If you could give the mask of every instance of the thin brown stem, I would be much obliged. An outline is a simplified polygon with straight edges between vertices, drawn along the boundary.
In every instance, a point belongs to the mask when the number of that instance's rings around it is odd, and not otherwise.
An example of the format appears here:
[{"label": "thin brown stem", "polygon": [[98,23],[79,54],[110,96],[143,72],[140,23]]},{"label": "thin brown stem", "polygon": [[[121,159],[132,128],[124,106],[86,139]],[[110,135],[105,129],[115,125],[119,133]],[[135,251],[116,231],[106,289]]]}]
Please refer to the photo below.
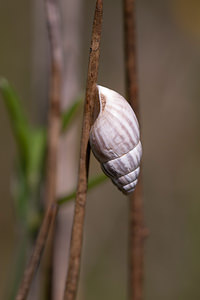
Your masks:
[{"label": "thin brown stem", "polygon": [[23,279],[17,295],[16,300],[23,300],[27,297],[31,284],[34,275],[40,260],[47,238],[49,230],[54,225],[58,208],[56,201],[56,185],[57,153],[60,129],[60,109],[61,87],[61,73],[62,60],[59,17],[57,0],[45,0],[47,19],[47,24],[50,44],[51,60],[51,74],[50,87],[49,104],[48,127],[48,136],[47,149],[48,153],[47,158],[47,168],[46,191],[46,199],[47,207],[43,222],[38,235],[31,259],[25,271]]},{"label": "thin brown stem", "polygon": [[[55,229],[56,227],[55,222],[52,222],[50,226],[47,239],[45,245],[42,262],[41,263],[40,284],[40,299],[43,300],[51,300],[53,295],[53,290],[52,292],[53,284],[53,271],[54,273],[53,266],[54,245],[54,239]],[[57,213],[56,211],[55,213],[54,220],[56,219]]]},{"label": "thin brown stem", "polygon": [[[144,236],[145,238],[144,218],[142,192],[141,175],[135,191],[130,197],[129,216],[129,300],[143,300],[143,275],[144,253]],[[135,20],[136,0],[123,0],[124,20],[124,35],[125,57],[126,86],[128,99],[136,114],[139,120],[139,112],[138,89],[137,75],[136,56],[136,39]]]},{"label": "thin brown stem", "polygon": [[69,264],[64,296],[64,300],[74,300],[77,294],[81,255],[83,235],[84,219],[85,214],[86,198],[88,177],[89,161],[90,148],[88,143],[89,139],[89,133],[92,121],[92,117],[94,108],[94,102],[96,94],[96,87],[98,72],[100,49],[101,30],[102,26],[103,5],[102,0],[97,0],[94,18],[90,51],[87,80],[85,104],[84,113],[82,133],[81,140],[81,145],[79,165],[78,185],[77,190],[75,206],[75,210],[73,224],[71,240],[70,251]]},{"label": "thin brown stem", "polygon": [[16,300],[24,300],[27,298],[34,274],[38,265],[48,234],[49,230],[49,227],[55,222],[55,218],[57,211],[57,207],[59,207],[55,204],[54,204],[50,206],[49,207],[45,214],[44,219],[39,232],[33,252],[28,265],[24,273],[22,281],[16,297]]},{"label": "thin brown stem", "polygon": [[[49,119],[48,128],[49,129],[48,136],[48,145],[47,168],[47,175],[46,192],[47,196],[46,201],[46,207],[52,203],[55,203],[56,199],[57,164],[57,159],[59,136],[61,125],[60,116],[61,118],[61,99],[62,77],[62,69],[63,61],[62,52],[61,29],[59,9],[59,0],[44,0],[46,11],[46,17],[49,40],[50,44],[51,66],[50,88],[49,95],[50,103],[48,119]],[[50,300],[52,295],[52,290],[51,292],[52,284],[53,262],[53,248],[55,225],[54,221],[49,228],[48,237],[46,243],[45,255],[42,264],[41,280],[42,286],[41,290],[42,292],[42,299],[46,299]],[[57,209],[53,218],[56,219]]]},{"label": "thin brown stem", "polygon": [[124,39],[125,61],[125,66],[126,86],[128,99],[136,114],[139,119],[139,112],[138,89],[137,67],[136,62],[136,35],[135,16],[136,4],[136,0],[123,0],[124,20]]},{"label": "thin brown stem", "polygon": [[48,204],[54,203],[56,195],[57,163],[57,154],[58,146],[61,124],[61,119],[60,106],[61,98],[62,64],[62,46],[60,34],[60,19],[58,7],[59,7],[59,0],[44,0],[46,5],[46,13],[47,25],[49,37],[50,44],[51,64],[51,76],[50,80],[49,103],[48,128],[48,139],[47,148],[48,152],[47,161],[47,172],[46,195],[46,199]]}]

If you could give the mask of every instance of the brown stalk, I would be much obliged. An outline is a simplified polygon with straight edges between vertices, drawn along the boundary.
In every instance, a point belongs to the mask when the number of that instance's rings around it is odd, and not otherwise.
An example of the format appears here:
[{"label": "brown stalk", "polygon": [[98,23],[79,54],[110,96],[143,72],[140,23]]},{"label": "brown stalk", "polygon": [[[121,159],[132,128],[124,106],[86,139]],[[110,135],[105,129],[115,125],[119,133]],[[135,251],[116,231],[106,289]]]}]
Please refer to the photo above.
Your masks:
[{"label": "brown stalk", "polygon": [[[147,229],[144,229],[144,220],[143,203],[142,190],[141,175],[135,191],[130,197],[129,210],[129,300],[143,300],[143,275],[144,253],[144,238],[147,233]],[[136,39],[135,20],[136,0],[123,0],[124,24],[124,36],[125,58],[126,87],[128,99],[136,114],[139,120],[139,111],[138,88],[137,76],[136,55]]]},{"label": "brown stalk", "polygon": [[82,134],[81,139],[81,145],[79,165],[78,183],[76,199],[75,204],[75,211],[74,215],[72,232],[70,249],[69,264],[67,278],[65,288],[64,296],[64,300],[74,300],[77,294],[81,255],[83,236],[84,218],[85,214],[86,198],[88,178],[89,162],[90,149],[89,144],[89,133],[92,122],[93,113],[94,109],[94,101],[96,94],[96,87],[98,72],[100,49],[101,30],[102,26],[103,6],[103,0],[97,0],[93,24],[88,70],[86,92],[84,113],[83,122]]},{"label": "brown stalk", "polygon": [[62,80],[62,71],[63,61],[62,50],[61,29],[59,7],[59,0],[44,0],[45,5],[46,19],[49,40],[50,44],[51,66],[50,91],[49,92],[49,113],[48,117],[49,121],[48,126],[49,131],[48,134],[48,149],[47,164],[46,201],[46,208],[52,203],[56,204],[56,209],[55,209],[52,217],[54,221],[50,224],[45,244],[46,246],[44,258],[42,262],[41,279],[42,288],[41,293],[42,299],[46,299],[50,300],[52,295],[52,285],[53,263],[53,248],[56,216],[58,211],[56,200],[57,192],[56,194],[57,171],[58,165],[57,167],[58,148],[61,124],[61,102]]},{"label": "brown stalk", "polygon": [[44,219],[39,232],[33,252],[28,265],[26,269],[15,300],[22,300],[26,299],[31,285],[32,280],[38,265],[46,242],[50,227],[52,227],[55,222],[58,207],[56,201],[56,179],[57,159],[57,155],[60,127],[60,115],[61,81],[61,69],[62,63],[60,31],[59,25],[58,5],[57,0],[45,0],[46,8],[46,14],[48,31],[50,44],[51,58],[51,75],[50,84],[49,107],[48,123],[47,162],[46,196],[47,208],[45,214]]}]

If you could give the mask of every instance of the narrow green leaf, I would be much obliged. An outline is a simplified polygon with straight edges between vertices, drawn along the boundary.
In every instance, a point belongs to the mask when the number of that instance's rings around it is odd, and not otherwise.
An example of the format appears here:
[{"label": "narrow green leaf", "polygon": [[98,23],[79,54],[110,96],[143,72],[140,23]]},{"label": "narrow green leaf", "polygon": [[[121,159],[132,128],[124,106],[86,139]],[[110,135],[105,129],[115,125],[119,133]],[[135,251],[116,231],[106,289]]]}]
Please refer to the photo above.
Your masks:
[{"label": "narrow green leaf", "polygon": [[0,90],[2,94],[5,105],[9,116],[14,136],[15,136],[16,142],[19,150],[21,154],[23,160],[27,159],[28,146],[29,126],[27,119],[23,111],[23,109],[20,103],[19,97],[16,94],[12,87],[6,79],[2,78],[0,80]]},{"label": "narrow green leaf", "polygon": [[83,95],[82,95],[76,99],[74,103],[66,110],[67,111],[63,113],[62,118],[62,132],[66,131],[66,130],[70,123],[72,121],[81,105],[83,102]]},{"label": "narrow green leaf", "polygon": [[[99,185],[108,179],[108,177],[106,175],[102,174],[100,175],[98,175],[89,180],[88,185],[88,190],[90,190]],[[75,198],[76,196],[76,190],[75,190],[66,196],[62,197],[59,199],[58,200],[58,204],[60,205],[69,201]]]},{"label": "narrow green leaf", "polygon": [[39,185],[41,178],[42,175],[44,170],[45,160],[46,145],[47,141],[46,130],[43,128],[37,128],[39,129],[35,129],[31,130],[31,133],[29,137],[29,154],[27,168],[27,172],[28,182],[31,188],[34,189]]},{"label": "narrow green leaf", "polygon": [[14,203],[15,213],[18,220],[24,227],[27,222],[27,217],[28,201],[30,197],[30,191],[29,187],[27,183],[27,179],[23,168],[20,161],[17,161],[17,164],[15,170],[15,180],[13,180],[13,185],[11,190],[12,192],[12,197],[14,201]]}]

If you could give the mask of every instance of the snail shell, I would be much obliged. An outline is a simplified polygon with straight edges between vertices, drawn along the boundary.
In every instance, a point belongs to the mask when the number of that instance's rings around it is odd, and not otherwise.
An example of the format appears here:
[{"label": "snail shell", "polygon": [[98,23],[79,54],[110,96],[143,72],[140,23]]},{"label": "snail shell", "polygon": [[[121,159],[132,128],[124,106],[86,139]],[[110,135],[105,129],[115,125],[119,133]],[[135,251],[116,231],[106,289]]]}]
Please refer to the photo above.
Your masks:
[{"label": "snail shell", "polygon": [[93,153],[101,165],[102,169],[106,175],[110,177],[112,181],[123,193],[127,194],[133,192],[137,183],[140,167],[139,168],[142,152],[142,148],[140,140],[139,125],[135,114],[128,102],[118,93],[109,89],[98,85],[97,88],[98,92],[97,96],[97,100],[98,105],[95,105],[94,118],[94,122],[90,131],[90,143]]}]

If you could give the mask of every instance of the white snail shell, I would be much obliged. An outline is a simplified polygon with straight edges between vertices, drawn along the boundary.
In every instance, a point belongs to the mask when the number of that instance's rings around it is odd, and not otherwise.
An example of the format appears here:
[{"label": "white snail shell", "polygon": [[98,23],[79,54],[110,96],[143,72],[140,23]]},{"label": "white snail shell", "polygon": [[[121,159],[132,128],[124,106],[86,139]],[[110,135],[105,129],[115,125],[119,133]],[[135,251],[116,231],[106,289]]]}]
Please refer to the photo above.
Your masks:
[{"label": "white snail shell", "polygon": [[139,167],[142,154],[142,148],[140,138],[139,125],[135,114],[128,102],[121,95],[114,91],[98,85],[97,87],[98,91],[99,108],[95,107],[94,122],[90,131],[90,143],[93,153],[101,165],[102,169],[106,175],[110,177],[113,182],[123,193],[127,194],[133,192],[137,183],[140,167]]}]

